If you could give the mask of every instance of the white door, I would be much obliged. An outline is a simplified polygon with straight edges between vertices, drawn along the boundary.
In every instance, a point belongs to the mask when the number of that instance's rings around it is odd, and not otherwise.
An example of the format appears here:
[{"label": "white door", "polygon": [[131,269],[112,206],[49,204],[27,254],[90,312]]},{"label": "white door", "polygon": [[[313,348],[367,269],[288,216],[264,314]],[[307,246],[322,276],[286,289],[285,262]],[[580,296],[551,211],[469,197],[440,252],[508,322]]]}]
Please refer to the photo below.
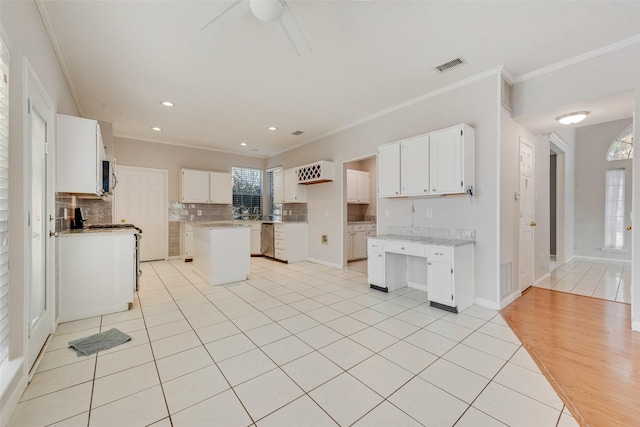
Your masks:
[{"label": "white door", "polygon": [[26,248],[27,292],[28,367],[32,368],[48,337],[53,331],[53,311],[54,303],[51,283],[52,247],[53,240],[49,235],[49,231],[55,227],[51,214],[53,203],[53,155],[48,155],[48,142],[52,139],[54,118],[52,106],[30,66],[26,62],[27,76],[27,98],[26,133],[28,152],[25,161],[29,170],[25,193],[30,195],[27,200],[27,228],[28,236]]},{"label": "white door", "polygon": [[520,235],[519,242],[520,284],[520,290],[523,291],[533,285],[534,275],[534,228],[536,224],[534,220],[534,201],[535,195],[533,181],[534,176],[533,147],[527,141],[520,139],[520,178],[519,188],[520,190],[519,229]]},{"label": "white door", "polygon": [[118,165],[116,174],[118,183],[115,189],[115,211],[114,222],[132,224],[142,229],[142,238],[140,242],[140,261],[147,261],[168,258],[168,199],[167,186],[168,174],[166,170],[143,168]]}]

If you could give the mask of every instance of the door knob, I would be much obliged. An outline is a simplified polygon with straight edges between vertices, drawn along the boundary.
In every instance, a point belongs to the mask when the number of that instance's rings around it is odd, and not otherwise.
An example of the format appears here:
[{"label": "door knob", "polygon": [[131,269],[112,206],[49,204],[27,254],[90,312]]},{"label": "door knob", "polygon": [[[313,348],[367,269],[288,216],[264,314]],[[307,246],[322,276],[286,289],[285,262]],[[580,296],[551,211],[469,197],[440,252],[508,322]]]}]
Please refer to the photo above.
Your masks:
[{"label": "door knob", "polygon": [[537,223],[533,221],[531,221],[530,226],[532,227],[536,227],[537,225]]},{"label": "door knob", "polygon": [[632,226],[628,226],[625,228],[629,231],[632,230]]},{"label": "door knob", "polygon": [[121,219],[121,223],[126,223],[126,219]]}]

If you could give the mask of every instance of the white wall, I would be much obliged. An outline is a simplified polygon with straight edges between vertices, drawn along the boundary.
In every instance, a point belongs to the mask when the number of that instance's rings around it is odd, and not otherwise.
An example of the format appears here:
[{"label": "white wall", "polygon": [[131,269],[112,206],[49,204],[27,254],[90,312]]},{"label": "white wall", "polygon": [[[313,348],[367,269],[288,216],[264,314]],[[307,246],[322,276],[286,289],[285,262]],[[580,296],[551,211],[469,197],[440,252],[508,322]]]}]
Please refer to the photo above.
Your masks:
[{"label": "white wall", "polygon": [[564,172],[563,176],[557,176],[558,180],[564,179],[564,198],[557,203],[564,203],[564,214],[563,221],[564,235],[563,244],[564,254],[557,254],[557,261],[562,263],[570,260],[574,257],[575,201],[575,132],[573,128],[568,130],[556,131],[555,135],[561,139],[557,142],[562,145],[564,160]]},{"label": "white wall", "polygon": [[[497,121],[497,76],[493,75],[481,80],[427,99],[346,130],[271,158],[267,162],[268,167],[280,165],[286,168],[318,160],[331,160],[337,163],[351,159],[364,157],[376,153],[379,145],[465,122],[476,129],[476,195],[471,203],[466,196],[405,199],[379,199],[378,204],[378,233],[385,234],[389,225],[410,225],[430,227],[466,228],[476,229],[475,266],[476,296],[497,306],[498,224],[497,214],[498,198],[496,189],[498,184],[498,166],[496,158],[498,136]],[[327,264],[341,266],[343,257],[343,222],[340,203],[344,200],[342,176],[337,176],[333,182],[308,186],[309,257]],[[320,234],[329,234],[329,245],[320,245]],[[426,219],[426,208],[433,209],[433,218]],[[410,212],[413,203],[415,213]],[[384,216],[388,209],[389,217]]]},{"label": "white wall", "polygon": [[575,256],[631,261],[631,233],[625,234],[625,252],[603,251],[604,241],[605,185],[605,176],[606,170],[624,168],[626,173],[625,194],[625,226],[630,225],[630,217],[632,209],[632,160],[626,160],[611,162],[605,160],[608,149],[614,138],[628,126],[632,124],[632,119],[628,118],[611,122],[577,128],[575,132],[575,162]]},{"label": "white wall", "polygon": [[514,293],[520,292],[519,278],[519,203],[514,194],[519,192],[519,165],[520,137],[534,146],[534,190],[535,194],[534,211],[534,219],[537,224],[534,230],[534,282],[548,274],[549,270],[550,221],[549,200],[549,140],[544,136],[534,135],[512,118],[507,110],[502,109],[501,120],[501,165],[500,178],[501,182],[500,215],[500,264],[512,263],[512,281]]},{"label": "white wall", "polygon": [[118,137],[114,137],[114,146],[113,153],[119,165],[144,167],[168,170],[169,182],[168,192],[170,201],[180,201],[180,182],[179,177],[181,168],[185,168],[227,172],[231,172],[231,166],[261,169],[265,169],[265,159],[202,149],[183,147],[175,145],[162,144]]},{"label": "white wall", "polygon": [[[10,250],[9,254],[10,312],[10,358],[15,359],[24,356],[25,346],[25,318],[24,308],[26,288],[24,268],[25,233],[26,223],[23,208],[26,198],[24,170],[23,127],[25,105],[23,97],[24,75],[23,57],[27,58],[58,112],[73,115],[78,113],[58,63],[35,3],[30,1],[3,1],[0,21],[8,39],[10,50],[9,145],[10,180],[9,197],[11,201],[9,207],[9,230]],[[5,413],[10,410],[12,394],[20,395],[26,376],[27,367],[23,367],[20,376],[13,381],[0,397],[0,419],[5,422]]]}]

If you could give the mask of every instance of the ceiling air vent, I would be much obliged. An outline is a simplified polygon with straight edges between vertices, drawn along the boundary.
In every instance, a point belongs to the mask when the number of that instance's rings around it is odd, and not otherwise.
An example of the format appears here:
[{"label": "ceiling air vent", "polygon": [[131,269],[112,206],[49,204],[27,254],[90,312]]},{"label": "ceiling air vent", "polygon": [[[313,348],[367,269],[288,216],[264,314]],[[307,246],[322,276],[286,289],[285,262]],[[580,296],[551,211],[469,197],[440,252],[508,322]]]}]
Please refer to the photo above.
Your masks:
[{"label": "ceiling air vent", "polygon": [[465,61],[461,58],[457,58],[455,59],[435,67],[435,71],[436,70],[440,73],[442,73],[465,64]]},{"label": "ceiling air vent", "polygon": [[298,136],[304,133],[303,131],[297,130],[293,132],[292,131],[291,135]]}]

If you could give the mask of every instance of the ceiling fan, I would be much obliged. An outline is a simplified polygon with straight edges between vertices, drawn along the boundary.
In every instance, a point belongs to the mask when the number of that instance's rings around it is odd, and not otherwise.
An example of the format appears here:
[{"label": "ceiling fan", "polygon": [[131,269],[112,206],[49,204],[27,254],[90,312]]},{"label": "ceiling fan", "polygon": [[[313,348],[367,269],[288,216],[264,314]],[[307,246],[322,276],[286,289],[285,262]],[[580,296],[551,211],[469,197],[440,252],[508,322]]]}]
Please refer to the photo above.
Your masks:
[{"label": "ceiling fan", "polygon": [[234,0],[224,9],[200,29],[203,30],[212,25],[221,26],[223,21],[232,20],[244,14],[250,10],[255,17],[265,22],[279,22],[281,27],[290,41],[299,56],[304,56],[310,54],[311,50],[290,8],[284,0]]}]

